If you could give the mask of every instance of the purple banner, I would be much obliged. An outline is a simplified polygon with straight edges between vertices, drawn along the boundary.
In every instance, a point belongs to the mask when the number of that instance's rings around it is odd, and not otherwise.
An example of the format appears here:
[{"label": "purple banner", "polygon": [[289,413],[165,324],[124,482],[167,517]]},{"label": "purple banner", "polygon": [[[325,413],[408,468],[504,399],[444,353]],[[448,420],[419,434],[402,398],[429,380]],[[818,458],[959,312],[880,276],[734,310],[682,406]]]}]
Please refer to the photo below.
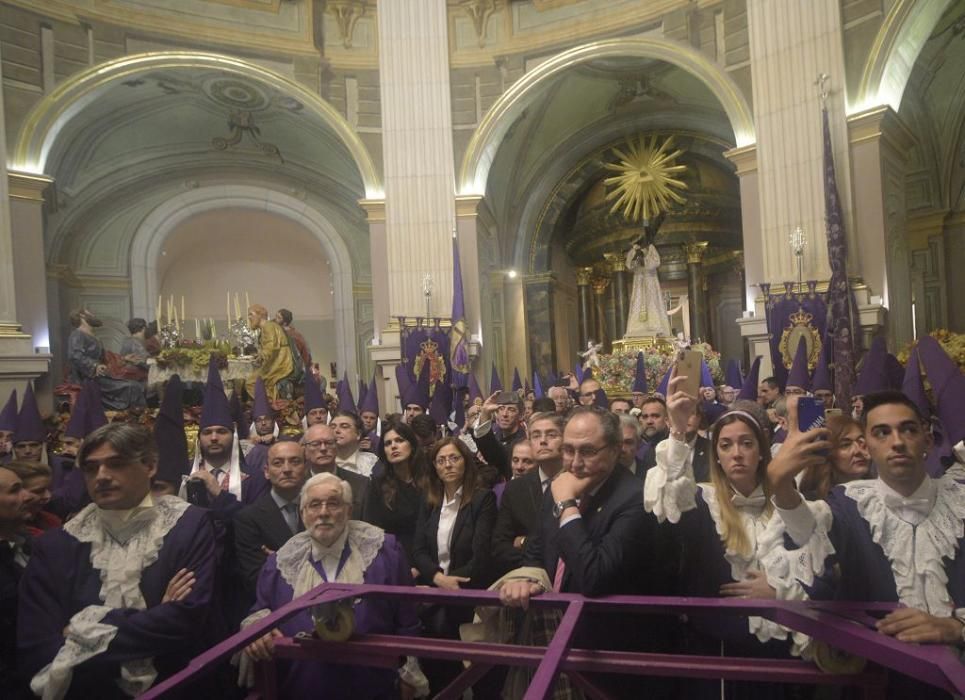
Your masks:
[{"label": "purple banner", "polygon": [[[420,318],[414,319],[400,318],[402,354],[402,362],[410,376],[412,383],[416,382],[425,362],[429,362],[430,397],[433,392],[435,382],[439,381],[448,385],[452,385],[452,371],[450,365],[450,330],[440,326],[441,318]],[[411,325],[414,320],[415,325]]]},{"label": "purple banner", "polygon": [[[823,342],[826,336],[827,314],[827,307],[824,295],[816,291],[816,281],[808,280],[802,290],[795,290],[796,284],[792,282],[785,282],[783,290],[778,293],[773,292],[769,283],[759,285],[765,300],[766,317],[774,376],[783,387],[786,383],[790,363],[797,345],[796,338],[805,332],[813,341]],[[809,342],[808,347],[810,353],[812,346]],[[790,341],[793,347],[787,347]]]}]

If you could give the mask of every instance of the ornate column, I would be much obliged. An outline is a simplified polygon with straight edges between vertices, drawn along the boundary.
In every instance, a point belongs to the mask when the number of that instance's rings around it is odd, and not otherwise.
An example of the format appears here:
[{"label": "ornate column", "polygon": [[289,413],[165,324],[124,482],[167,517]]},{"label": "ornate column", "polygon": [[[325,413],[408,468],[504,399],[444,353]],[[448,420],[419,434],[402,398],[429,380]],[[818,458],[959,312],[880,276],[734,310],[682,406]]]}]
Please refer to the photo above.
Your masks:
[{"label": "ornate column", "polygon": [[604,343],[604,351],[609,353],[609,338],[606,325],[605,302],[605,296],[607,287],[609,286],[610,280],[605,277],[596,276],[592,279],[591,283],[593,291],[593,307],[595,311],[595,322],[593,338],[596,343]]},{"label": "ornate column", "polygon": [[593,271],[591,267],[583,267],[576,270],[576,275],[578,294],[578,324],[579,346],[581,350],[585,349],[589,339],[595,331],[594,319],[592,313],[592,301],[590,285]]},{"label": "ornate column", "polygon": [[604,253],[612,284],[610,288],[610,303],[613,309],[614,321],[612,339],[621,339],[625,335],[629,305],[627,277],[628,275],[624,261],[624,256],[618,253]]},{"label": "ornate column", "polygon": [[691,323],[690,334],[691,339],[695,340],[699,339],[706,340],[707,336],[705,290],[702,275],[702,263],[708,244],[707,242],[688,243],[683,246],[687,261],[688,281],[688,292],[690,308],[690,319]]}]

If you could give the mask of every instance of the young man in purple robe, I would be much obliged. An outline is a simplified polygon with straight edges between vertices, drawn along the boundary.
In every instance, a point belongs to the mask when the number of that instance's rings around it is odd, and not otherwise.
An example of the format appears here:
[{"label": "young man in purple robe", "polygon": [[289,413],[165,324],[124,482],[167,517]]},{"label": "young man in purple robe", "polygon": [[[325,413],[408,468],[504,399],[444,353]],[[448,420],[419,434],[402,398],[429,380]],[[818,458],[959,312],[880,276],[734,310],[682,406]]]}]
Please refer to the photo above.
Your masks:
[{"label": "young man in purple robe", "polygon": [[[867,446],[878,471],[878,478],[854,481],[836,487],[826,500],[833,518],[829,527],[820,524],[828,520],[812,516],[793,485],[797,468],[789,461],[772,462],[768,475],[777,508],[795,545],[809,545],[815,561],[795,572],[815,598],[834,598],[843,600],[896,602],[902,606],[876,623],[879,631],[901,641],[965,646],[965,536],[965,485],[948,475],[935,479],[928,476],[924,461],[933,441],[916,404],[901,392],[887,391],[864,395],[862,420]],[[905,676],[891,674],[889,698],[948,698],[946,693]],[[791,429],[784,450],[809,441],[812,433],[796,431],[796,405],[791,408]],[[826,576],[814,578],[807,571],[825,560]],[[841,571],[832,583],[832,567]]]},{"label": "young man in purple robe", "polygon": [[[393,536],[374,526],[352,519],[352,486],[331,473],[324,472],[310,478],[303,487],[300,499],[300,512],[306,530],[295,535],[276,552],[270,555],[259,577],[254,611],[241,625],[252,624],[324,582],[412,585],[410,569],[401,546]],[[312,661],[286,661],[278,663],[278,691],[281,698],[311,697],[323,688],[327,698],[350,698],[354,700],[412,697],[424,690],[425,679],[411,658],[399,671]],[[421,626],[414,604],[392,599],[363,598],[353,609],[356,634],[384,634],[417,635]],[[245,648],[242,672],[250,661],[267,661],[273,657],[274,639],[312,631],[314,627],[310,612],[305,609]]]},{"label": "young man in purple robe", "polygon": [[35,694],[53,698],[120,698],[138,694],[180,668],[202,649],[198,630],[205,628],[209,615],[215,572],[215,537],[209,514],[173,496],[151,497],[151,480],[156,471],[157,451],[151,432],[139,426],[113,423],[88,434],[77,458],[93,502],[60,529],[50,531],[34,541],[31,558],[21,581],[17,633],[19,663]]}]

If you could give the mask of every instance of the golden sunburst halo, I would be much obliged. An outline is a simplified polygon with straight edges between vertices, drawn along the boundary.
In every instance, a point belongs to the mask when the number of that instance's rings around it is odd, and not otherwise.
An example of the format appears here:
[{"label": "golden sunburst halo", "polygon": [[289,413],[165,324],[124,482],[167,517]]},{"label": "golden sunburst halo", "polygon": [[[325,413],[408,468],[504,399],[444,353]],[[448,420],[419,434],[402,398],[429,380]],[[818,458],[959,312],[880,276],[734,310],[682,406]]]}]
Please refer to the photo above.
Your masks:
[{"label": "golden sunburst halo", "polygon": [[647,139],[640,135],[636,140],[627,142],[626,152],[614,147],[614,152],[621,161],[616,164],[605,164],[605,168],[620,174],[609,177],[604,181],[607,186],[616,185],[614,189],[606,195],[606,201],[616,200],[610,210],[611,214],[621,209],[628,222],[635,223],[643,219],[650,219],[668,208],[672,202],[683,203],[686,199],[674,190],[687,189],[686,183],[671,176],[686,171],[686,166],[675,164],[675,159],[683,153],[681,149],[673,150],[673,137],[668,137],[658,147],[658,136]]}]

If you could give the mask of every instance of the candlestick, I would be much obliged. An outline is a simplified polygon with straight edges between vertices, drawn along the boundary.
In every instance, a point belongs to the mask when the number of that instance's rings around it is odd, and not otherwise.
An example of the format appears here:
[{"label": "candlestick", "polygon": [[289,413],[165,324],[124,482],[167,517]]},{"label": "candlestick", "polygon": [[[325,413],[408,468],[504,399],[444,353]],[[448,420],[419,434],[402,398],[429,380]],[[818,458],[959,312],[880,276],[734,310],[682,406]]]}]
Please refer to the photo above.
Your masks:
[{"label": "candlestick", "polygon": [[248,309],[250,309],[251,305],[248,292],[246,289],[245,294],[245,306],[246,314]]},{"label": "candlestick", "polygon": [[234,302],[235,320],[240,322],[241,318],[239,300],[239,298],[237,291],[234,296]]},{"label": "candlestick", "polygon": [[181,297],[181,310],[180,308],[181,313],[180,317],[182,321],[186,321],[185,304],[185,299],[183,295]]},{"label": "candlestick", "polygon": [[155,319],[160,326],[161,322],[162,298],[159,294],[158,298],[156,310]]},{"label": "candlestick", "polygon": [[178,315],[177,309],[172,300],[173,316],[173,322],[176,330],[179,328]]},{"label": "candlestick", "polygon": [[230,326],[231,320],[231,306],[230,291],[226,291],[226,320],[228,325]]}]

